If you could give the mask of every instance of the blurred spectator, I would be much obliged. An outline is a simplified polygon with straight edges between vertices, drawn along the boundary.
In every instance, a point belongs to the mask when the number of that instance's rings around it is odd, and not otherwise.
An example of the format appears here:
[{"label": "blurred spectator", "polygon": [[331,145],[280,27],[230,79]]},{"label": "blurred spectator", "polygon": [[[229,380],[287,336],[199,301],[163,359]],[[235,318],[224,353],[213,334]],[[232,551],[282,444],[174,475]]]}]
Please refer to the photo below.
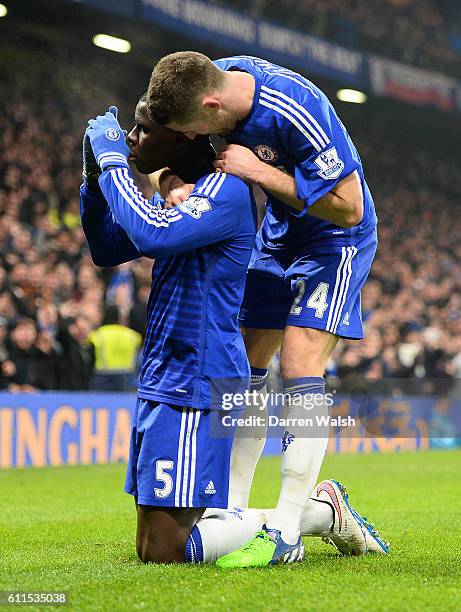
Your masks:
[{"label": "blurred spectator", "polygon": [[106,298],[108,304],[115,304],[118,308],[121,319],[121,321],[127,325],[129,316],[134,304],[134,278],[131,269],[133,264],[130,262],[118,266],[117,271],[112,276],[107,287]]},{"label": "blurred spectator", "polygon": [[57,338],[62,348],[62,361],[63,365],[61,377],[61,388],[68,390],[88,390],[90,385],[90,381],[94,363],[94,353],[87,341],[88,336],[92,328],[89,320],[84,315],[78,315],[74,318],[71,318],[63,322],[58,332]]},{"label": "blurred spectator", "polygon": [[[116,303],[123,307],[123,324],[133,324],[139,334],[144,334],[146,290],[150,285],[151,262],[142,258],[127,269],[125,282],[119,282],[123,271],[98,269],[93,265],[80,224],[78,192],[81,176],[81,142],[83,128],[88,118],[120,98],[101,78],[102,74],[110,75],[104,55],[82,69],[79,58],[63,51],[59,58],[36,42],[23,40],[19,46],[15,41],[2,39],[0,62],[3,86],[0,95],[0,141],[2,148],[0,163],[0,369],[0,387],[11,390],[52,389],[84,390],[89,388],[94,362],[93,350],[87,341],[88,335],[101,324],[106,303]],[[40,84],[47,81],[46,94]],[[92,96],[86,95],[91,87]]]},{"label": "blurred spectator", "polygon": [[138,333],[120,323],[120,312],[118,306],[111,304],[106,309],[103,324],[89,334],[88,339],[94,350],[94,371],[91,383],[91,388],[100,391],[126,391],[133,387],[132,379],[136,369],[137,357],[142,341],[142,336]]},{"label": "blurred spectator", "polygon": [[6,346],[7,350],[7,366],[3,368],[3,375],[7,382],[9,390],[31,391],[35,389],[57,389],[59,384],[58,355],[50,335],[45,331],[38,332],[34,320],[26,318],[19,318],[13,326]]}]

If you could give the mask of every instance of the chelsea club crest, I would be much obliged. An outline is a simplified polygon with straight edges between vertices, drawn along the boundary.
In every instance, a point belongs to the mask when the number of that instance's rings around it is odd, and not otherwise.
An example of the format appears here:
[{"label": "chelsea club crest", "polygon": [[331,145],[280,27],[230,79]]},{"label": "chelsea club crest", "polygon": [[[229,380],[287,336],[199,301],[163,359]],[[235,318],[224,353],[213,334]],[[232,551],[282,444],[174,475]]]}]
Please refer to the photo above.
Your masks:
[{"label": "chelsea club crest", "polygon": [[263,161],[267,163],[270,163],[274,162],[278,159],[278,155],[276,151],[270,146],[261,144],[262,145],[257,145],[254,149],[255,154]]}]

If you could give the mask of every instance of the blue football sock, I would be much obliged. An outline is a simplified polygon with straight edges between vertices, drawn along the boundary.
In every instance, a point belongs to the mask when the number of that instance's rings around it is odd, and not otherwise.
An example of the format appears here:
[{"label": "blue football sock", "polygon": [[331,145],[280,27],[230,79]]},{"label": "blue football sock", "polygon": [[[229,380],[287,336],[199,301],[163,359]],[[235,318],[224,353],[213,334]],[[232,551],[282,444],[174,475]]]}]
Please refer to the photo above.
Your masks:
[{"label": "blue football sock", "polygon": [[203,562],[203,548],[201,535],[199,529],[195,525],[192,530],[186,543],[185,555],[184,558],[185,562],[194,563],[199,563]]}]

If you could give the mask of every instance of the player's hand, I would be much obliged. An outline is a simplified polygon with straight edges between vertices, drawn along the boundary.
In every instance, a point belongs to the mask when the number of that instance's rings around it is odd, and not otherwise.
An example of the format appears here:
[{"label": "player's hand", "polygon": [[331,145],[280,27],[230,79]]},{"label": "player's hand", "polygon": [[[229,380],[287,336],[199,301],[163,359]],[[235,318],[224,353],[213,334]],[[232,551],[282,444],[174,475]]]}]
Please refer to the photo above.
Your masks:
[{"label": "player's hand", "polygon": [[111,106],[108,112],[93,119],[89,120],[87,129],[85,134],[89,138],[94,156],[99,167],[103,170],[111,166],[128,167],[127,159],[129,155],[129,150],[125,140],[125,134],[117,119],[118,110],[116,106]]},{"label": "player's hand", "polygon": [[258,183],[258,178],[262,170],[266,165],[248,148],[240,145],[232,144],[221,149],[214,163],[214,167],[219,171],[236,175],[245,181],[250,182]]},{"label": "player's hand", "polygon": [[169,209],[188,199],[195,185],[193,184],[184,183],[178,176],[172,176],[164,187],[162,185],[162,191],[165,190],[165,208]]}]

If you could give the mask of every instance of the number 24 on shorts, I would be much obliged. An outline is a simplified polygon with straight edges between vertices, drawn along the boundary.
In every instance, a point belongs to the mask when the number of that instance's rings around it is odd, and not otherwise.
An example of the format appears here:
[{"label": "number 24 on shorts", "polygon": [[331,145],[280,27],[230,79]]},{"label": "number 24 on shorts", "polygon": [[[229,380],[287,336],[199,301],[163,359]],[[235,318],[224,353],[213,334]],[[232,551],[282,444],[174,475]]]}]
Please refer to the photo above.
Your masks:
[{"label": "number 24 on shorts", "polygon": [[[307,300],[306,307],[315,309],[315,318],[322,318],[328,307],[327,298],[329,287],[329,283],[321,282]],[[296,289],[297,293],[290,311],[290,314],[295,315],[299,315],[302,310],[302,306],[299,305],[305,294],[305,282],[302,278],[296,281]]]}]

